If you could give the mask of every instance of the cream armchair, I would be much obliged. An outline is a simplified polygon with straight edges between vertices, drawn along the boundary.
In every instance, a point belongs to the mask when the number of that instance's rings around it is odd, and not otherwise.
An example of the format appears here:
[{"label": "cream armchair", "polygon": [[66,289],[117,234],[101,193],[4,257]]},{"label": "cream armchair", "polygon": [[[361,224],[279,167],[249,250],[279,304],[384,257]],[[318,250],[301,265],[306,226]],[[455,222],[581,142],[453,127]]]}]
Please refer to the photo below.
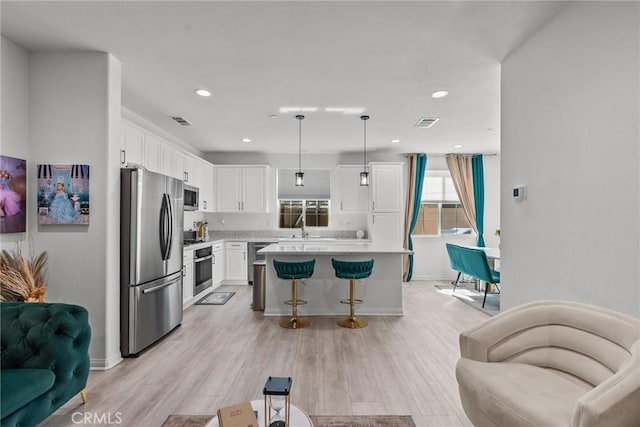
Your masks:
[{"label": "cream armchair", "polygon": [[476,427],[493,426],[544,426],[605,427],[640,426],[640,319],[602,308],[579,303],[555,301],[540,301],[513,308],[461,334],[460,339],[461,358],[456,365],[456,373],[462,405],[468,417]]}]

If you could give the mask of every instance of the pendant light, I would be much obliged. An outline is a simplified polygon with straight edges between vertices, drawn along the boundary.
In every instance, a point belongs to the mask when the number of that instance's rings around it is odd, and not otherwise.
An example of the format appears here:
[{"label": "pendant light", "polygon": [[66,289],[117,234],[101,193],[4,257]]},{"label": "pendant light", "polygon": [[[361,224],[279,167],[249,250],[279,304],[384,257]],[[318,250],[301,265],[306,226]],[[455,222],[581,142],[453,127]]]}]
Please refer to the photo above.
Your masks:
[{"label": "pendant light", "polygon": [[295,186],[304,186],[304,174],[301,170],[301,125],[303,118],[304,120],[304,115],[296,115],[295,118],[299,120],[299,153],[298,172],[295,173]]},{"label": "pendant light", "polygon": [[363,172],[360,173],[360,186],[369,186],[369,172],[367,171],[366,154],[366,122],[370,116],[364,115],[359,117],[363,122],[363,139],[364,143],[363,156]]}]

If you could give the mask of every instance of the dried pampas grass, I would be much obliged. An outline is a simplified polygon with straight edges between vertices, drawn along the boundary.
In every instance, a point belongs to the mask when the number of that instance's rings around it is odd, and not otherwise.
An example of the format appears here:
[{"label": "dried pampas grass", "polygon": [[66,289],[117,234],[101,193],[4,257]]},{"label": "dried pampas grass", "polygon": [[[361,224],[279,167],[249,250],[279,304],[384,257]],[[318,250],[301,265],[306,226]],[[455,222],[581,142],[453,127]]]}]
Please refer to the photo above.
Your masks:
[{"label": "dried pampas grass", "polygon": [[32,254],[29,258],[25,258],[20,247],[17,243],[16,248],[12,253],[4,249],[0,254],[0,300],[7,301],[44,302],[46,290],[45,277],[45,272],[48,255],[46,251],[41,253],[36,257]]}]

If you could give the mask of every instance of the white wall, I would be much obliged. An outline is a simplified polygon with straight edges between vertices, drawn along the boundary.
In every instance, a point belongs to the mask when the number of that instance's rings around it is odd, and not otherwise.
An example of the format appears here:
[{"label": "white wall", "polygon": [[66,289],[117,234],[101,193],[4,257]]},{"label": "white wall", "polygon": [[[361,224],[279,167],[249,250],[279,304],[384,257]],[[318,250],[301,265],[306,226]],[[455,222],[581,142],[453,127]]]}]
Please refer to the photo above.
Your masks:
[{"label": "white wall", "polygon": [[[29,127],[28,123],[29,101],[29,55],[27,51],[2,36],[0,49],[1,79],[1,118],[0,125],[1,131],[0,154],[7,156],[29,160]],[[2,249],[13,249],[16,242],[20,242],[26,252],[27,246],[23,243],[27,239],[28,233],[7,233],[0,235],[0,244]],[[29,205],[27,205],[27,218],[30,213]],[[27,224],[27,232],[30,231]]]},{"label": "white wall", "polygon": [[[422,236],[413,236],[414,257],[413,280],[453,280],[457,274],[451,269],[445,243],[451,243],[465,245],[476,245],[476,234],[470,235]],[[496,229],[500,229],[500,156],[483,156],[484,170],[485,196],[484,235],[486,247],[497,247],[500,243],[499,238],[494,235]],[[445,157],[428,157],[427,164],[427,170],[448,170]]]},{"label": "white wall", "polygon": [[[636,2],[570,2],[554,19],[508,57],[502,66],[502,307],[508,308],[530,301],[547,298],[580,301],[610,308],[640,317],[640,176],[639,85],[640,67],[640,5]],[[528,185],[528,198],[519,204],[510,199],[510,188],[520,184]]]},{"label": "white wall", "polygon": [[[271,166],[267,198],[269,205],[269,213],[265,214],[207,214],[210,230],[278,230],[276,175],[278,168],[295,169],[298,163],[298,154],[238,153],[215,153],[211,152],[205,154],[204,158],[217,165],[232,164],[259,164]],[[357,165],[362,162],[362,154],[303,154],[302,159],[303,168],[312,168],[331,169],[331,190],[332,198],[338,194],[337,165],[344,164]],[[366,213],[340,213],[338,203],[332,203],[330,214],[330,226],[326,228],[319,228],[309,227],[309,229],[319,232],[323,230],[354,230],[361,229],[366,230],[367,226]],[[404,156],[396,154],[377,155],[372,152],[367,159],[371,161],[406,161]]]},{"label": "white wall", "polygon": [[79,304],[88,309],[92,333],[90,352],[92,368],[107,368],[120,360],[119,343],[119,153],[120,107],[120,63],[109,54],[88,52],[76,53],[31,53],[29,72],[30,91],[29,102],[30,155],[29,160],[29,188],[36,188],[36,165],[40,163],[63,164],[88,164],[91,168],[90,194],[91,206],[90,226],[38,225],[36,215],[29,215],[28,224],[38,249],[49,251],[47,300]]}]

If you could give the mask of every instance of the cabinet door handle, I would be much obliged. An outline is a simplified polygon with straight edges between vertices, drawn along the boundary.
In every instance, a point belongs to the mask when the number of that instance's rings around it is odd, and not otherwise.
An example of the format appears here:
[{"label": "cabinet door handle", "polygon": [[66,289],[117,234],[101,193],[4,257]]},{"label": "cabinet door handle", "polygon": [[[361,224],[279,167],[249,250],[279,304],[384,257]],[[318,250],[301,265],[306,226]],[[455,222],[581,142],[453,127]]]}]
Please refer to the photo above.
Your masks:
[{"label": "cabinet door handle", "polygon": [[183,265],[182,277],[186,277],[186,265]]},{"label": "cabinet door handle", "polygon": [[243,252],[243,261],[246,261],[246,252]]},{"label": "cabinet door handle", "polygon": [[343,203],[341,200],[340,205],[340,209],[343,210]]},{"label": "cabinet door handle", "polygon": [[375,201],[372,201],[372,210],[375,210]]},{"label": "cabinet door handle", "polygon": [[372,215],[372,223],[375,224],[375,215]]},{"label": "cabinet door handle", "polygon": [[121,164],[125,165],[126,163],[126,152],[125,150],[121,150]]},{"label": "cabinet door handle", "polygon": [[242,209],[244,212],[245,208],[245,203],[243,200],[242,205]]},{"label": "cabinet door handle", "polygon": [[238,211],[241,211],[241,202],[238,202]]},{"label": "cabinet door handle", "polygon": [[216,258],[215,254],[213,254],[212,263],[212,264],[216,264]]},{"label": "cabinet door handle", "polygon": [[204,209],[207,209],[207,201],[206,200],[202,203],[204,203]]}]

